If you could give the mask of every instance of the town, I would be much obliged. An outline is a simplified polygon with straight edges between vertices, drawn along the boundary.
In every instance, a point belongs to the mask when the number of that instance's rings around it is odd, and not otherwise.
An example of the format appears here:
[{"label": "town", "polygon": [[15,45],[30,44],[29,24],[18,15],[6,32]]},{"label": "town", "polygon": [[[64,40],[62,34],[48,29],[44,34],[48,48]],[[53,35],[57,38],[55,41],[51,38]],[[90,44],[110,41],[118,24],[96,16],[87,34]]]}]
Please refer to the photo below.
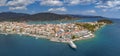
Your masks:
[{"label": "town", "polygon": [[[0,34],[7,34],[5,35],[9,34],[13,34],[26,35],[35,37],[36,39],[41,38],[49,39],[50,41],[61,42],[68,43],[74,48],[76,48],[76,45],[72,42],[78,40],[86,39],[94,37],[94,31],[98,29],[102,26],[106,24],[102,22],[103,23],[93,22],[77,23],[69,23],[53,24],[31,24],[33,25],[28,24],[25,22],[0,22]],[[90,26],[89,29],[86,27]]]}]

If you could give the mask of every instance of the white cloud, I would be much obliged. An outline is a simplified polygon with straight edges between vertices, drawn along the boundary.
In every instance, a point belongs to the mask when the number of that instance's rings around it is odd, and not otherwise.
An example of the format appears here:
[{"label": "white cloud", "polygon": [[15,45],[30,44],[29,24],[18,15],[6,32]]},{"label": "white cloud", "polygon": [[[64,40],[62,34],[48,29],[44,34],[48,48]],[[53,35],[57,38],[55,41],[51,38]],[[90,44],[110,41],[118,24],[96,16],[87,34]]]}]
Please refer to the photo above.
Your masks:
[{"label": "white cloud", "polygon": [[94,10],[87,10],[82,12],[81,13],[81,14],[88,15],[96,15],[98,13]]},{"label": "white cloud", "polygon": [[80,14],[85,15],[98,15],[96,10],[85,10],[81,12],[80,13]]},{"label": "white cloud", "polygon": [[89,10],[85,11],[85,13],[96,13],[96,11],[94,10]]},{"label": "white cloud", "polygon": [[5,5],[8,6],[10,10],[23,10],[28,9],[26,7],[31,4],[35,2],[35,0],[13,0],[11,1],[7,1],[9,2]]},{"label": "white cloud", "polygon": [[108,10],[106,9],[102,9],[103,12],[106,12]]},{"label": "white cloud", "polygon": [[86,4],[84,5],[94,3],[97,1],[95,0],[64,0],[64,2],[70,5],[74,5],[83,4]]},{"label": "white cloud", "polygon": [[48,11],[57,12],[64,12],[68,10],[64,7],[59,7],[61,8],[52,8],[48,9]]},{"label": "white cloud", "polygon": [[113,8],[119,10],[120,10],[120,7],[115,7],[117,8]]},{"label": "white cloud", "polygon": [[7,0],[0,0],[0,6],[5,6]]},{"label": "white cloud", "polygon": [[40,3],[41,5],[54,6],[62,6],[63,4],[63,2],[59,0],[41,0]]},{"label": "white cloud", "polygon": [[70,5],[76,5],[80,3],[80,0],[64,0],[64,2],[69,4]]},{"label": "white cloud", "polygon": [[19,6],[21,7],[9,7],[10,10],[26,10],[28,9],[24,6]]},{"label": "white cloud", "polygon": [[[35,1],[41,2],[40,3],[40,5],[49,6],[60,6],[58,7],[65,5],[65,6],[70,5],[68,6],[75,5],[84,5],[95,4],[93,5],[97,8],[99,8],[103,11],[112,10],[120,10],[120,0],[103,0],[105,1],[101,0],[8,0],[10,1],[6,0],[0,0],[0,6],[8,6],[10,10],[26,10],[27,8],[26,7],[31,4],[35,3]],[[60,11],[60,8],[51,8],[51,12],[52,11],[56,10],[54,11]],[[62,9],[65,9],[62,11],[64,11],[67,9],[63,7]]]},{"label": "white cloud", "polygon": [[99,8],[100,8],[108,10],[114,10],[118,9],[116,10],[120,9],[119,6],[120,8],[120,0],[108,0],[110,1],[102,2],[104,1],[100,1],[96,4],[98,5],[94,7]]}]

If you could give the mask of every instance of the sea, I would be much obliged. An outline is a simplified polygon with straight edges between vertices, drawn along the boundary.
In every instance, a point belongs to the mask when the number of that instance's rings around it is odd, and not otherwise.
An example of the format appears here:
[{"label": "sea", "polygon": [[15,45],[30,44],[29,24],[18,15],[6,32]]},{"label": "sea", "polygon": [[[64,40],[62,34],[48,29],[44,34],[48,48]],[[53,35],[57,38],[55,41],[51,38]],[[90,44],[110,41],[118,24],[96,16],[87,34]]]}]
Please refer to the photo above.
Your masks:
[{"label": "sea", "polygon": [[[2,35],[1,33],[0,38],[0,56],[120,56],[120,19],[111,19],[113,22],[113,24],[107,25],[103,27],[95,32],[95,37],[90,39],[75,41],[75,43],[77,46],[77,48],[76,49],[72,49],[69,45],[64,43],[52,42],[46,39],[35,39],[34,37],[22,35],[23,36],[17,35]],[[92,19],[83,19],[72,21],[68,21],[63,23],[78,22],[92,22],[97,20],[98,19],[94,19],[90,18]],[[43,22],[39,22],[39,21],[37,22],[27,22],[30,24],[39,24],[43,23]],[[53,21],[51,22],[44,22],[45,23],[62,23],[58,21]]]}]

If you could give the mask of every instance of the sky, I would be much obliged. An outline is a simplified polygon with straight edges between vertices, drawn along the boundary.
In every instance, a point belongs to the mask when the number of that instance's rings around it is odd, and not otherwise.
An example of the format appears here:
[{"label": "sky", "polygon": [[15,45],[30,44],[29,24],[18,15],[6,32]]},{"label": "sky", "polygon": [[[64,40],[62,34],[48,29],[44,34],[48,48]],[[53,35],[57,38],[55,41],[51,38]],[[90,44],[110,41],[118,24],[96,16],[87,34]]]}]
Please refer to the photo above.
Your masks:
[{"label": "sky", "polygon": [[11,12],[24,13],[32,14],[44,12],[51,12],[61,14],[68,14],[83,15],[89,15],[102,16],[112,18],[120,18],[120,0],[0,0],[0,12],[9,12],[7,11]]}]

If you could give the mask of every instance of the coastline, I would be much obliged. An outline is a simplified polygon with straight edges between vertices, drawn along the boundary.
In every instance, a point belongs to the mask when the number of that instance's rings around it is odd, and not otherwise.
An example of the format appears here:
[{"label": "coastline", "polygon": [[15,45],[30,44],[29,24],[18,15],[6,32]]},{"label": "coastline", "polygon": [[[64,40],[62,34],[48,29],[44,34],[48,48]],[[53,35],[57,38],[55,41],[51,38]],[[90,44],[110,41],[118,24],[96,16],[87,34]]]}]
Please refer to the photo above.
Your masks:
[{"label": "coastline", "polygon": [[[72,48],[76,49],[77,47],[77,45],[73,42],[78,41],[85,39],[83,40],[87,39],[95,37],[94,36],[93,34],[91,37],[87,38],[80,37],[80,38],[75,39],[67,41],[59,41],[59,40],[54,38],[54,40],[50,39],[45,36],[42,36],[30,34],[21,33],[23,34],[19,33],[16,35],[22,35],[34,37],[36,39],[42,39],[40,38],[46,39],[53,42],[65,43],[70,45]],[[7,35],[12,34],[16,34],[14,33],[0,33],[1,34]],[[89,34],[89,36],[90,36],[90,35]]]},{"label": "coastline", "polygon": [[[4,35],[13,34],[23,35],[35,37],[36,39],[41,38],[47,39],[54,42],[58,42],[67,43],[73,48],[77,48],[77,47],[74,43],[74,41],[83,40],[83,39],[87,39],[95,37],[95,36],[94,32],[90,31],[91,30],[89,27],[88,29],[88,25],[90,27],[95,27],[93,28],[91,29],[93,30],[95,31],[102,27],[104,26],[102,25],[107,25],[103,23],[93,22],[78,23],[74,23],[58,24],[36,24],[30,25],[25,23],[11,22],[0,22],[1,23],[0,26],[0,32],[1,32],[0,34],[6,34]],[[84,27],[86,27],[87,25],[87,28]]]},{"label": "coastline", "polygon": [[[25,34],[21,33],[17,33],[16,35],[20,35],[21,36],[22,35],[34,37],[35,39],[39,39],[44,38],[42,39],[47,39],[53,42],[57,42],[68,43],[69,41],[59,41],[55,39],[51,39],[46,37],[47,36],[41,36],[43,35],[39,36],[39,35],[27,34],[23,33]],[[92,38],[96,35],[92,34],[94,35],[89,35],[92,37],[86,38],[81,37],[71,40],[70,41],[74,41],[72,42],[82,40]],[[0,34],[7,35],[14,34],[16,33],[0,33]]]}]

